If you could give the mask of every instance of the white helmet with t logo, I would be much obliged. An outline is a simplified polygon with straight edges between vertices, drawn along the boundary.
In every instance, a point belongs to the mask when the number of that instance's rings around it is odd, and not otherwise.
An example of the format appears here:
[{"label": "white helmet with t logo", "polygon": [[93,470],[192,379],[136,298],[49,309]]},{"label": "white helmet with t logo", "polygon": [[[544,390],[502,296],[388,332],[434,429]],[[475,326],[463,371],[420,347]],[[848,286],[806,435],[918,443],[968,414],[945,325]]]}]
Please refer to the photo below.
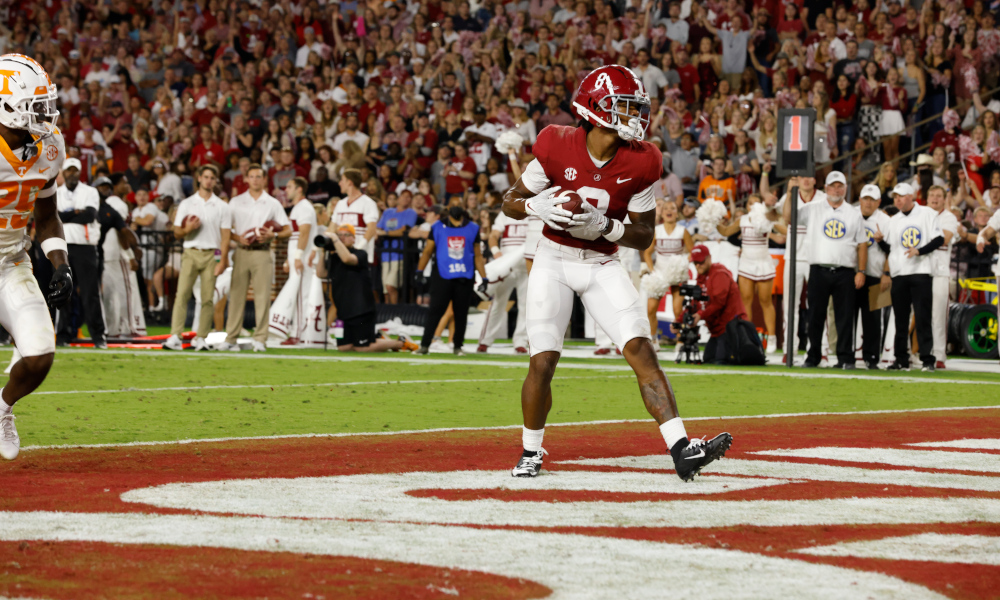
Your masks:
[{"label": "white helmet with t logo", "polygon": [[25,130],[40,138],[44,138],[54,134],[59,113],[57,107],[57,90],[43,67],[36,60],[21,54],[5,54],[0,57],[0,123],[12,129]]}]

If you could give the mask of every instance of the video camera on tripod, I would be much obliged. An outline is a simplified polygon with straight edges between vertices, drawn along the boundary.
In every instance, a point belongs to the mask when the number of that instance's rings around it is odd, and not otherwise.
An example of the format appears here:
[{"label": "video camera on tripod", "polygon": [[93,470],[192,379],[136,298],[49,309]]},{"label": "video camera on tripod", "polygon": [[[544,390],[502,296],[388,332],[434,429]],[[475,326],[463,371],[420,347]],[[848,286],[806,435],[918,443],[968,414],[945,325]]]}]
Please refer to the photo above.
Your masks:
[{"label": "video camera on tripod", "polygon": [[679,292],[683,299],[683,309],[680,321],[680,327],[677,333],[677,338],[680,345],[675,362],[680,363],[683,357],[685,364],[702,364],[700,353],[698,325],[695,319],[696,311],[694,307],[695,302],[707,301],[708,297],[700,286],[696,284],[685,284],[679,287]]}]

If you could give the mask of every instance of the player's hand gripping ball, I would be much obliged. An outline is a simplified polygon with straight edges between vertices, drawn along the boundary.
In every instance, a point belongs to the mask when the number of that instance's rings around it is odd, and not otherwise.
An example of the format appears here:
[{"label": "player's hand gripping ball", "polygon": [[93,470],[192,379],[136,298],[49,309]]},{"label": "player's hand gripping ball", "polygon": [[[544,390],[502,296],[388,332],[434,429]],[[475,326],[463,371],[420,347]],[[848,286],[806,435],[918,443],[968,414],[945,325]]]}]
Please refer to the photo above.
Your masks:
[{"label": "player's hand gripping ball", "polygon": [[570,190],[566,190],[558,194],[557,198],[561,199],[562,201],[559,207],[574,215],[582,214],[584,212],[583,203],[585,202],[581,196],[576,191]]}]

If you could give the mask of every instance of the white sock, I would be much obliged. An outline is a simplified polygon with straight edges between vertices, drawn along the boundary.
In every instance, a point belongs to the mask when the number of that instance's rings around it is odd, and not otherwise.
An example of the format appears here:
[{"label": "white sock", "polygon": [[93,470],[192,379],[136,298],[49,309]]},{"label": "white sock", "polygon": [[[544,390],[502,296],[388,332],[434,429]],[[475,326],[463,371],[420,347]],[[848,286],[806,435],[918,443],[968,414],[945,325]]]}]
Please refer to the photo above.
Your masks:
[{"label": "white sock", "polygon": [[667,445],[668,450],[673,448],[676,443],[681,440],[688,437],[683,423],[680,417],[675,417],[660,425],[659,428],[664,439]]},{"label": "white sock", "polygon": [[523,449],[533,452],[538,452],[542,447],[544,432],[544,428],[536,430],[533,430],[523,427],[522,434]]}]

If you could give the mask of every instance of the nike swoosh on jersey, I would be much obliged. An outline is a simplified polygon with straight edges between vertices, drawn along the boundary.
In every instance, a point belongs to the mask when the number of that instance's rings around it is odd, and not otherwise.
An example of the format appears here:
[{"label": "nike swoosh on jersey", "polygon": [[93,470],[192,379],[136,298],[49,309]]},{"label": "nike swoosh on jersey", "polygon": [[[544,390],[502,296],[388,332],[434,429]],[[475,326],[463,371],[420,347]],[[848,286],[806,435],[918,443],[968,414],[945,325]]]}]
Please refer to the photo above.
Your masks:
[{"label": "nike swoosh on jersey", "polygon": [[50,167],[43,168],[45,169],[40,168],[39,171],[40,174],[45,172],[45,171],[49,170]]},{"label": "nike swoosh on jersey", "polygon": [[705,456],[705,453],[703,449],[696,455],[687,457],[685,458],[688,460],[700,458]]},{"label": "nike swoosh on jersey", "polygon": [[619,178],[618,180],[617,178],[617,183],[620,184],[631,180],[632,178],[623,179]]}]

